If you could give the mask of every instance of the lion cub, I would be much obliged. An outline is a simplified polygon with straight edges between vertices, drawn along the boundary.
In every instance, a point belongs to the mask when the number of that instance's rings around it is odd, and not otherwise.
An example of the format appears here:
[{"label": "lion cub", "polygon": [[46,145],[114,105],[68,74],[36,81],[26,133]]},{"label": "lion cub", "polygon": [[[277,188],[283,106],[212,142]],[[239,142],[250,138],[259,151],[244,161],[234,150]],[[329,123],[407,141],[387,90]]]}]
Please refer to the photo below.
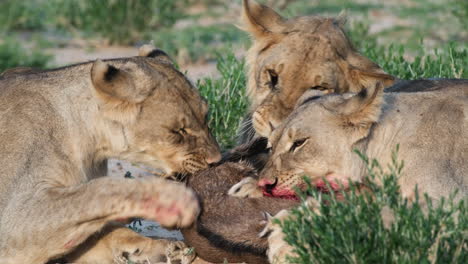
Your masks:
[{"label": "lion cub", "polygon": [[[209,132],[205,117],[208,111],[207,104],[184,75],[177,70],[164,52],[149,46],[143,46],[138,57],[94,61],[46,71],[10,71],[0,76],[0,164],[0,263],[43,263],[70,253],[95,233],[101,230],[111,221],[139,217],[155,220],[167,227],[182,227],[190,225],[196,218],[199,212],[198,202],[193,191],[181,184],[156,178],[144,180],[105,178],[106,158],[118,158],[162,169],[168,173],[178,172],[193,173],[220,159],[219,147]],[[116,236],[121,242],[119,246],[133,251],[116,250],[112,255],[123,256],[136,252],[142,258],[152,259],[160,246],[137,247],[135,243],[145,239],[123,228],[118,228],[106,237],[111,240]],[[99,263],[106,263],[108,259],[100,259]]]}]

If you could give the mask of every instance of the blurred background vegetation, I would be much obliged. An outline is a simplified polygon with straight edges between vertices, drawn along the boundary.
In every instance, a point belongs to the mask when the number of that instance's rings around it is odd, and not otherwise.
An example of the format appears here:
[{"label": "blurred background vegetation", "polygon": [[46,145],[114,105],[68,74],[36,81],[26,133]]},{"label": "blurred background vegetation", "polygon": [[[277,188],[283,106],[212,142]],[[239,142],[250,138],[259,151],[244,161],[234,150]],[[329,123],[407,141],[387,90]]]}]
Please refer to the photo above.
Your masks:
[{"label": "blurred background vegetation", "polygon": [[[243,57],[250,43],[249,36],[235,26],[239,21],[242,0],[225,1],[219,0],[26,0],[1,0],[0,5],[0,72],[8,68],[19,66],[29,66],[41,68],[48,68],[100,58],[135,56],[138,46],[152,41],[175,59],[183,71],[198,83],[201,90],[211,103],[213,129],[223,146],[228,147],[234,144],[234,137],[239,121],[247,109],[244,92]],[[333,16],[346,9],[349,18],[348,31],[355,44],[361,51],[379,64],[388,72],[401,78],[410,79],[426,77],[468,77],[468,58],[467,54],[468,30],[468,0],[394,0],[390,1],[368,0],[258,0],[273,7],[285,16],[314,15]]]}]

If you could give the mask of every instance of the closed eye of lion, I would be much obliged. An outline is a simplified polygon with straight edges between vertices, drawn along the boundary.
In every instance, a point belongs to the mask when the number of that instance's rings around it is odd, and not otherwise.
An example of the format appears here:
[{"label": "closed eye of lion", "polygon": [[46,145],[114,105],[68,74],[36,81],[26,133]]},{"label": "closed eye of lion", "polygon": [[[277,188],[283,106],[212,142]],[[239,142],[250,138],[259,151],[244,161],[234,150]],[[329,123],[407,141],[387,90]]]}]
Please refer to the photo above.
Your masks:
[{"label": "closed eye of lion", "polygon": [[252,123],[256,133],[261,136],[269,137],[274,129],[291,113],[298,99],[308,90],[317,90],[329,93],[359,92],[363,88],[368,88],[380,81],[387,86],[393,83],[394,78],[386,73],[376,64],[355,50],[344,31],[345,18],[341,16],[334,18],[330,18],[318,16],[304,16],[296,18],[286,19],[267,6],[259,4],[252,0],[243,0],[243,6],[241,27],[253,37],[253,44],[247,53],[248,77],[247,91],[251,104]]},{"label": "closed eye of lion", "polygon": [[[168,172],[193,173],[220,159],[219,147],[209,131],[206,120],[207,104],[183,74],[177,71],[165,53],[153,47],[144,46],[137,57],[88,62],[52,70],[39,71],[19,70],[0,74],[0,154],[0,263],[44,263],[51,259],[62,257],[71,252],[111,221],[140,217],[158,221],[164,226],[186,226],[192,223],[198,214],[199,206],[193,191],[181,184],[156,178],[144,180],[121,179],[104,177],[103,169],[108,158],[117,158],[145,164]],[[118,244],[133,257],[144,258],[146,254],[158,254],[138,235],[120,227],[105,238],[112,241],[112,237],[129,237]],[[132,241],[139,241],[145,248],[135,247]],[[113,252],[107,255],[125,256],[124,252]],[[98,263],[108,263],[103,259]]]}]

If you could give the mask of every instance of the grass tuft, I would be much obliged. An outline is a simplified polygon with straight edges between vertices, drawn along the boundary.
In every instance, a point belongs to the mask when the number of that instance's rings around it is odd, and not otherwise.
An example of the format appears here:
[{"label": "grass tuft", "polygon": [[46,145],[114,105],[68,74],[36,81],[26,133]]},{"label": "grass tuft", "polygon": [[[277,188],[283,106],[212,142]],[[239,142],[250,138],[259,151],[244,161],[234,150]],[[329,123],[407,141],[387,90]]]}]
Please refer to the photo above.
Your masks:
[{"label": "grass tuft", "polygon": [[197,85],[203,97],[207,98],[210,109],[209,127],[220,144],[223,148],[229,148],[233,147],[235,143],[236,133],[240,124],[241,120],[245,114],[248,104],[245,92],[245,87],[246,79],[244,71],[244,61],[236,59],[232,52],[228,52],[224,55],[218,54],[217,65],[217,69],[222,77],[216,80],[208,78],[199,81]]},{"label": "grass tuft", "polygon": [[366,56],[382,67],[386,72],[399,78],[409,80],[425,78],[468,78],[468,49],[464,46],[454,42],[443,45],[442,48],[429,51],[425,50],[421,44],[417,54],[408,59],[408,52],[403,44],[394,44],[386,45],[378,44],[377,39],[369,34],[369,25],[364,23],[355,23],[349,33],[352,40],[360,51]]}]

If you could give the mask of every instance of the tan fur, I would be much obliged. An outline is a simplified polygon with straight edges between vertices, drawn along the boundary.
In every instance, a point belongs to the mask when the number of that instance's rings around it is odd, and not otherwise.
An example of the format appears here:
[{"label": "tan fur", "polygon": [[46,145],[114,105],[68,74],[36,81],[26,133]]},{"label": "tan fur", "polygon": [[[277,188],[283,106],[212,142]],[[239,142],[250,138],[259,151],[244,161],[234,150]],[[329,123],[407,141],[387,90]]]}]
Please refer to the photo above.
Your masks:
[{"label": "tan fur", "polygon": [[[343,14],[335,18],[329,18],[317,16],[305,16],[286,20],[269,7],[259,4],[252,0],[243,0],[242,28],[253,36],[253,44],[247,54],[248,76],[247,92],[251,102],[252,122],[257,133],[262,136],[269,137],[271,133],[292,111],[298,99],[308,90],[315,89],[339,93],[350,92],[357,92],[364,88],[369,88],[380,82],[387,86],[393,83],[394,78],[386,73],[377,65],[356,51],[345,34],[343,27],[346,20]],[[273,79],[277,79],[277,85],[272,85]]]},{"label": "tan fur", "polygon": [[[274,264],[284,264],[291,263],[286,259],[289,257],[295,257],[294,248],[290,245],[284,240],[284,234],[280,226],[276,221],[283,222],[287,219],[289,219],[292,217],[288,210],[280,210],[275,216],[271,217],[272,216],[266,213],[267,222],[264,228],[259,234],[261,237],[268,236],[268,248],[267,252],[269,263]],[[312,209],[314,213],[319,214],[320,210],[319,209],[321,205],[320,202],[311,197],[306,200],[305,204],[308,208]]]},{"label": "tan fur", "polygon": [[138,235],[133,231],[120,225],[110,224],[99,232],[87,239],[86,243],[77,248],[73,253],[67,255],[65,260],[67,263],[106,264],[118,263],[125,264],[129,262],[134,263],[145,263],[149,264],[156,263],[169,263],[178,260],[185,264],[190,264],[195,257],[195,253],[187,254],[188,249],[182,241],[173,241],[161,239],[153,239]]},{"label": "tan fur", "polygon": [[[352,150],[357,149],[369,157],[377,159],[384,167],[391,162],[391,151],[400,143],[398,157],[405,165],[399,181],[403,195],[412,199],[415,186],[436,200],[448,195],[456,189],[459,189],[458,197],[466,197],[468,193],[468,166],[466,162],[468,156],[468,80],[436,87],[429,91],[405,93],[382,93],[383,86],[378,85],[364,93],[337,95],[328,95],[309,101],[298,107],[271,136],[272,154],[261,176],[261,180],[272,182],[277,178],[277,189],[291,190],[295,186],[303,186],[303,175],[310,177],[313,182],[322,178],[332,176],[337,180],[361,180],[367,172],[365,165]],[[299,147],[292,148],[294,142],[304,142]]]},{"label": "tan fur", "polygon": [[269,233],[268,238],[268,247],[267,254],[269,263],[274,264],[288,264],[287,257],[294,257],[293,249],[294,249],[291,245],[287,244],[284,240],[284,234],[280,226],[275,220],[282,222],[289,217],[289,211],[285,210],[282,210],[268,220],[267,224],[260,234],[261,236],[265,234]]},{"label": "tan fur", "polygon": [[[0,136],[1,140],[0,197],[0,263],[42,263],[69,253],[94,233],[100,230],[110,221],[139,217],[156,220],[165,226],[186,226],[192,223],[199,211],[198,203],[193,192],[181,184],[154,178],[145,180],[105,178],[106,159],[113,157],[143,164],[169,172],[191,173],[207,167],[208,163],[217,162],[220,158],[218,145],[210,134],[205,120],[207,105],[196,90],[186,78],[157,53],[149,53],[150,57],[135,57],[85,63],[53,70],[41,71],[18,70],[0,76]],[[127,246],[133,241],[143,240],[139,236],[124,229],[117,229],[108,235],[121,238],[128,235]]]},{"label": "tan fur", "polygon": [[[402,194],[411,201],[414,197],[414,189],[417,184],[420,191],[427,193],[435,202],[458,189],[457,199],[466,199],[468,192],[468,167],[465,161],[468,159],[467,137],[468,121],[468,80],[424,80],[405,83],[395,87],[394,92],[382,93],[383,87],[380,83],[358,94],[353,93],[325,95],[321,92],[309,91],[299,99],[296,108],[280,127],[276,129],[270,138],[269,144],[273,152],[261,174],[260,181],[272,183],[278,178],[276,188],[293,192],[293,188],[304,186],[303,177],[308,176],[312,182],[333,176],[335,181],[350,179],[360,181],[367,173],[366,167],[353,150],[357,149],[371,158],[376,158],[384,167],[391,162],[391,151],[400,143],[398,159],[403,160],[405,164],[399,183],[402,189]],[[276,231],[269,236],[269,258],[271,263],[284,260],[284,256],[292,254],[292,249],[284,240],[278,226],[270,225],[266,226]],[[235,185],[240,197],[249,196],[249,192],[258,193],[259,189],[255,189],[253,181],[246,181],[243,187],[240,183]],[[394,219],[392,212],[384,208],[381,213],[386,227],[390,226]],[[305,142],[292,149],[293,144],[301,141]],[[315,201],[312,205],[319,206]],[[362,191],[369,191],[364,187]]]}]

